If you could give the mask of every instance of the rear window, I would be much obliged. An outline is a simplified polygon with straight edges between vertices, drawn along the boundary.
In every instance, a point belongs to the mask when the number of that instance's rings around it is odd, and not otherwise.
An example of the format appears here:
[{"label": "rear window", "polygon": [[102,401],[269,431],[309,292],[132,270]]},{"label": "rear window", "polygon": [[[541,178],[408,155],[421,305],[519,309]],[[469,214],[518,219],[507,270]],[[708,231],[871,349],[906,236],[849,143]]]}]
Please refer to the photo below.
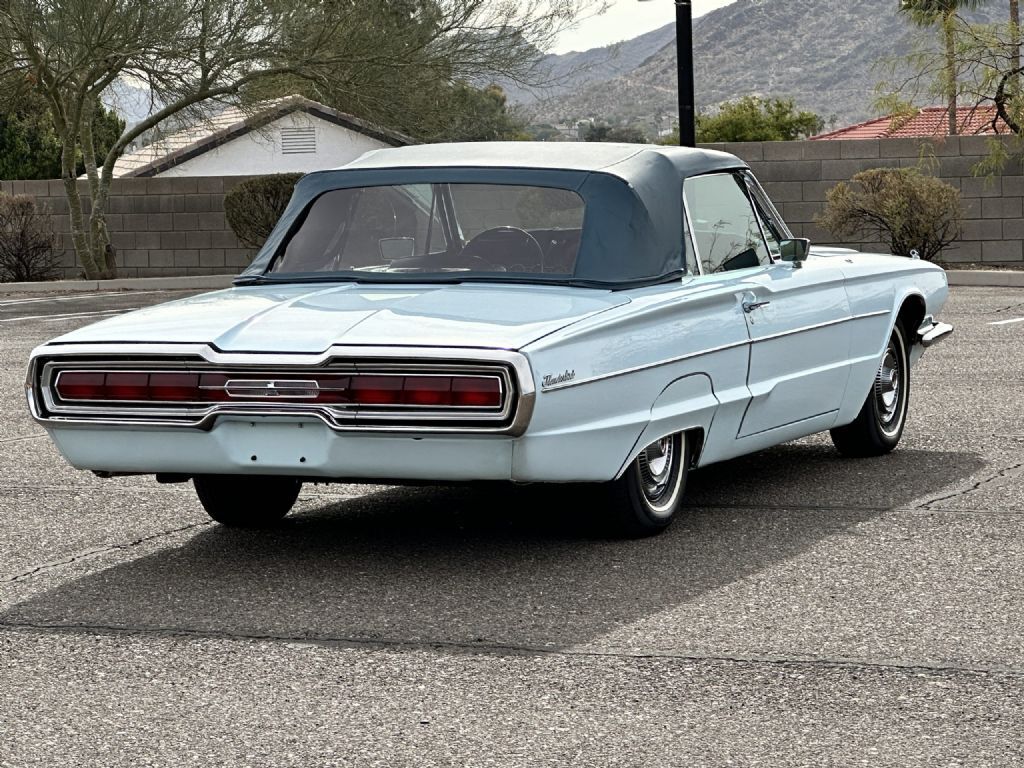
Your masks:
[{"label": "rear window", "polygon": [[282,274],[387,272],[402,273],[540,274],[571,277],[575,269],[585,211],[584,200],[573,190],[546,187],[485,184],[410,184],[331,190],[319,196],[310,206],[275,261],[271,271]]}]

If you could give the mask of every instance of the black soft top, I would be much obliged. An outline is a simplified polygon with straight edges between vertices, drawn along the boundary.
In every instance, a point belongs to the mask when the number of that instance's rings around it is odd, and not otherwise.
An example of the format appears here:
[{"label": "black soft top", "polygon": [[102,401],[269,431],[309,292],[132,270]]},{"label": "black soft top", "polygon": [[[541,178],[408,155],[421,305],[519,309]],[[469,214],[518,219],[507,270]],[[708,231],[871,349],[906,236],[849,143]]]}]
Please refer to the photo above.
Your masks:
[{"label": "black soft top", "polygon": [[440,183],[504,184],[572,189],[580,194],[587,206],[574,281],[600,287],[621,288],[673,279],[685,272],[682,203],[682,184],[685,177],[748,167],[737,157],[717,151],[645,145],[595,143],[483,142],[479,143],[419,145],[370,151],[342,168],[311,173],[301,179],[280,222],[240,279],[244,281],[265,274],[310,206],[323,193],[337,189],[390,185]]}]

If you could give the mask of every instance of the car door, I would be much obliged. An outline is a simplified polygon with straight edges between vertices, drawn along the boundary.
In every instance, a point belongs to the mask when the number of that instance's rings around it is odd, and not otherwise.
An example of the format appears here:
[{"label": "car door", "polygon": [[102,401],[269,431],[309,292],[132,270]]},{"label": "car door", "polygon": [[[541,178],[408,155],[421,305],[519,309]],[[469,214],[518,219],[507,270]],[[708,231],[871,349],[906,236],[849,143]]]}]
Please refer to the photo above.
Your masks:
[{"label": "car door", "polygon": [[736,434],[739,439],[835,413],[841,404],[849,372],[849,307],[842,272],[825,261],[786,262],[779,259],[781,241],[791,235],[752,177],[737,171],[694,177],[685,181],[684,192],[698,256],[704,273],[713,279],[731,278],[746,321],[750,345],[747,385],[751,398]]}]

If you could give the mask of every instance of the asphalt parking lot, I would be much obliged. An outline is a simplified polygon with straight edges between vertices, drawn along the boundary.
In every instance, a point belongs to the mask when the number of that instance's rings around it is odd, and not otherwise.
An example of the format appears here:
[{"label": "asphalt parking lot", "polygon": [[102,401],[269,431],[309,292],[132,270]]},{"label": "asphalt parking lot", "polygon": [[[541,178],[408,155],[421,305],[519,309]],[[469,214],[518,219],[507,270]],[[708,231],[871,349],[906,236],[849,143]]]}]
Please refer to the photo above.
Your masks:
[{"label": "asphalt parking lot", "polygon": [[546,503],[543,495],[460,488],[306,487],[295,513],[273,532],[234,532],[211,525],[188,486],[161,486],[145,478],[101,480],[67,466],[26,411],[22,389],[27,353],[49,337],[115,313],[182,295],[156,292],[0,299],[0,766],[549,766],[1018,766],[1024,756],[1024,290],[958,288],[941,318],[957,326],[955,337],[931,351],[914,373],[910,422],[899,451],[884,459],[842,460],[825,437],[808,439],[692,474],[686,514],[664,537],[622,543],[593,536],[584,507]]}]

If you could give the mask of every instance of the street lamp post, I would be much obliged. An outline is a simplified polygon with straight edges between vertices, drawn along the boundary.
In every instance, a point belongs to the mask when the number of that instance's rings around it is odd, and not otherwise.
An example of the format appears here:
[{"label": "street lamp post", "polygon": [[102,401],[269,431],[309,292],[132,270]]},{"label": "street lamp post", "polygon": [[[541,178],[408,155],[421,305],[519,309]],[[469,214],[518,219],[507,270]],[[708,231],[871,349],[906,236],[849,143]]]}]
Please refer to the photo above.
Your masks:
[{"label": "street lamp post", "polygon": [[[684,147],[696,147],[696,141],[694,72],[693,63],[692,6],[692,0],[674,0],[676,9],[677,77],[678,87],[679,133],[680,145]],[[638,0],[644,2],[650,0]]]},{"label": "street lamp post", "polygon": [[675,0],[678,80],[679,126],[680,145],[684,147],[696,147],[696,142],[694,66],[693,57],[692,5],[690,0]]}]

